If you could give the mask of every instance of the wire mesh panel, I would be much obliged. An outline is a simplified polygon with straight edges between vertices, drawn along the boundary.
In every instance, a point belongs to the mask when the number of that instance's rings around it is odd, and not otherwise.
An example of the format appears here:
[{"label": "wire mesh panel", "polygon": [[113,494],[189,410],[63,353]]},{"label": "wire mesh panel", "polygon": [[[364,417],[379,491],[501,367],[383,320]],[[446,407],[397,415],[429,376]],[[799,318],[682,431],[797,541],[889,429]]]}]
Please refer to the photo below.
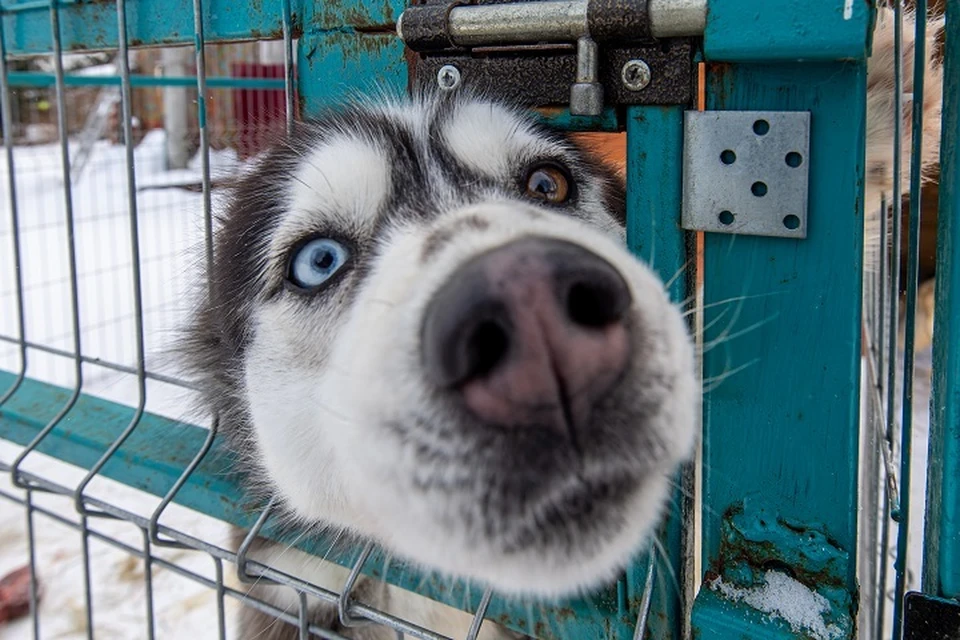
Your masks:
[{"label": "wire mesh panel", "polygon": [[[704,369],[704,437],[697,467],[683,471],[659,537],[615,583],[596,594],[557,603],[512,598],[404,564],[373,544],[347,542],[335,534],[285,527],[276,498],[260,503],[243,491],[221,437],[219,417],[193,414],[196,383],[175,375],[167,354],[187,316],[191,296],[213,283],[189,274],[209,274],[220,191],[301,115],[310,115],[352,91],[407,87],[410,57],[394,30],[403,4],[204,0],[87,2],[18,0],[0,4],[4,216],[0,228],[0,466],[9,479],[0,489],[0,573],[27,566],[27,615],[0,625],[12,637],[232,637],[241,608],[261,610],[301,637],[339,638],[372,626],[405,637],[440,639],[453,633],[416,616],[417,606],[382,611],[365,601],[358,585],[363,574],[461,611],[473,639],[503,629],[538,638],[899,637],[905,625],[905,593],[916,588],[947,601],[958,597],[960,492],[952,302],[957,116],[956,46],[946,43],[943,153],[937,247],[934,358],[923,362],[933,284],[921,280],[926,118],[940,118],[926,98],[935,23],[912,21],[905,35],[903,4],[876,13],[866,2],[804,7],[792,2],[710,1],[694,64],[699,71],[697,104],[620,106],[595,117],[549,114],[559,127],[625,131],[627,245],[658,272],[676,303],[686,305]],[[810,157],[784,161],[809,173],[808,226],[802,239],[702,232],[683,228],[685,111],[809,113]],[[894,35],[890,122],[869,121],[868,37],[887,29]],[[892,128],[893,147],[880,151],[893,176],[877,212],[871,211],[870,134],[873,125]],[[933,415],[926,440],[924,381],[914,374],[925,367],[933,369]],[[312,584],[301,570],[321,561],[335,568],[330,584]],[[339,633],[319,624],[308,614],[317,602],[331,606]],[[247,594],[249,584],[270,585],[280,596],[270,603]],[[280,542],[286,551],[268,560],[259,552],[261,537]],[[757,115],[751,135],[766,136],[770,122]],[[669,14],[681,0],[650,1]],[[923,17],[929,8],[918,0],[912,10]]]}]

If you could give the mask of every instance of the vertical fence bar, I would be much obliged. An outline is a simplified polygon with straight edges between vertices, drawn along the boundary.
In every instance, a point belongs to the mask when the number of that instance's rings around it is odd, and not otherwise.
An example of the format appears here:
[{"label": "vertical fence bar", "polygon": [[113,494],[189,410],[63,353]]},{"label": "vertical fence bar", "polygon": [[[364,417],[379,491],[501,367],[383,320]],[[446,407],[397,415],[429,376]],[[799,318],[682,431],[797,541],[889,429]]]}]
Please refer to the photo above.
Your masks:
[{"label": "vertical fence bar", "polygon": [[146,636],[147,640],[153,640],[155,635],[154,603],[153,598],[153,557],[151,549],[150,539],[148,533],[145,529],[141,529],[142,537],[144,572],[145,603],[146,607],[145,613],[146,623]]},{"label": "vertical fence bar", "polygon": [[[926,0],[915,0],[916,19],[915,23],[912,118],[912,131],[910,173],[910,198],[907,255],[907,268],[902,393],[901,400],[900,495],[896,563],[896,581],[894,605],[894,636],[899,638],[902,628],[903,602],[908,574],[907,560],[910,529],[910,503],[913,421],[913,396],[916,310],[919,266],[919,241],[921,206],[921,190],[924,95],[924,88],[926,61],[926,25],[927,5]],[[897,102],[901,99],[898,93]]]},{"label": "vertical fence bar", "polygon": [[213,224],[211,202],[210,162],[209,153],[209,132],[207,126],[207,87],[206,64],[204,33],[204,12],[202,0],[194,0],[195,57],[196,61],[197,87],[198,94],[197,105],[200,144],[202,188],[207,276],[209,292],[212,296],[213,236]]},{"label": "vertical fence bar", "polygon": [[59,10],[61,3],[57,0],[51,0],[49,11],[52,32],[58,129],[67,242],[69,279],[70,283],[72,350],[75,384],[69,399],[58,412],[18,455],[11,466],[12,483],[19,488],[26,488],[28,484],[19,469],[25,459],[62,420],[73,407],[80,396],[83,385],[83,377],[76,241],[72,186],[70,178],[70,164],[65,80]]},{"label": "vertical fence bar", "polygon": [[[677,305],[688,297],[690,247],[688,235],[680,226],[682,173],[683,107],[652,107],[627,107],[627,242],[631,251],[650,265],[669,286],[669,296]],[[663,588],[653,595],[652,614],[648,618],[648,632],[652,638],[678,640],[683,637],[686,624],[683,614],[689,597],[690,576],[686,575],[686,559],[693,551],[686,548],[684,532],[693,527],[690,492],[674,491],[672,506],[662,530],[661,540],[666,556],[662,561],[669,564],[661,573]],[[628,594],[630,601],[640,603],[651,596],[646,590],[653,587],[646,579],[648,566],[635,567],[629,586],[640,592]],[[676,479],[686,486],[692,468],[687,466]],[[652,551],[646,562],[653,563],[659,561]]]},{"label": "vertical fence bar", "polygon": [[[198,98],[197,104],[200,144],[204,231],[205,265],[205,275],[207,287],[207,295],[212,298],[214,294],[213,268],[214,254],[213,219],[211,197],[211,183],[206,101],[207,83],[202,0],[194,0],[193,5],[194,11],[195,51]],[[149,519],[148,530],[151,541],[160,546],[184,548],[188,546],[172,540],[164,540],[160,538],[158,529],[160,517],[182,487],[207,455],[217,437],[219,429],[219,415],[213,415],[207,436],[199,451],[164,497]],[[285,26],[285,44],[289,34]],[[284,0],[287,9],[289,9],[289,0]]]},{"label": "vertical fence bar", "polygon": [[0,397],[0,408],[16,392],[25,378],[28,365],[28,354],[26,344],[26,335],[25,312],[20,230],[14,155],[12,105],[11,105],[5,30],[3,26],[2,11],[0,11],[0,119],[3,129],[3,141],[7,166],[7,182],[10,212],[12,253],[14,265],[14,294],[16,298],[16,315],[19,339],[18,346],[20,361],[20,368],[14,381]]},{"label": "vertical fence bar", "polygon": [[88,640],[93,640],[94,635],[93,618],[93,605],[92,582],[90,560],[90,532],[87,523],[87,515],[80,515],[78,526],[81,534],[81,554],[83,565],[83,577],[85,612],[85,619],[86,633]]},{"label": "vertical fence bar", "polygon": [[286,118],[286,131],[288,136],[292,133],[295,114],[294,93],[294,66],[292,32],[292,14],[290,0],[282,0],[283,39],[284,49],[284,90]]},{"label": "vertical fence bar", "polygon": [[27,533],[28,557],[30,572],[29,601],[32,626],[32,632],[34,640],[39,640],[39,612],[38,589],[38,580],[36,566],[36,559],[33,496],[33,489],[27,488],[25,492],[24,503],[26,515]]},{"label": "vertical fence bar", "polygon": [[944,56],[944,93],[942,119],[941,163],[937,239],[936,291],[934,345],[934,368],[928,453],[927,487],[922,588],[925,592],[945,597],[960,598],[960,305],[960,185],[960,0],[946,0],[946,36]]},{"label": "vertical fence bar", "polygon": [[[901,264],[902,206],[902,154],[901,150],[903,114],[903,50],[902,46],[903,12],[902,0],[894,0],[894,127],[893,170],[892,234],[890,254],[889,309],[890,332],[887,339],[886,428],[885,440],[882,444],[892,456],[894,452],[894,440],[898,422],[896,394],[897,386],[897,347],[899,331],[899,295]],[[885,622],[891,524],[890,520],[899,509],[899,496],[894,490],[895,484],[885,482],[886,492],[881,529],[880,599],[877,612],[877,640],[885,637]]]},{"label": "vertical fence bar", "polygon": [[84,491],[93,479],[138,426],[144,414],[147,394],[146,385],[141,260],[134,152],[132,136],[132,91],[131,87],[125,0],[116,0],[119,48],[118,55],[121,73],[121,100],[125,153],[124,157],[125,163],[131,258],[132,262],[132,285],[134,305],[135,353],[136,360],[137,396],[136,409],[128,425],[90,470],[76,488],[74,494],[75,506],[78,511],[87,515],[95,515],[84,504]]},{"label": "vertical fence bar", "polygon": [[225,590],[223,566],[223,560],[215,556],[211,556],[214,563],[215,569],[216,598],[217,606],[217,627],[219,640],[226,640],[226,635],[225,603],[224,602]]}]

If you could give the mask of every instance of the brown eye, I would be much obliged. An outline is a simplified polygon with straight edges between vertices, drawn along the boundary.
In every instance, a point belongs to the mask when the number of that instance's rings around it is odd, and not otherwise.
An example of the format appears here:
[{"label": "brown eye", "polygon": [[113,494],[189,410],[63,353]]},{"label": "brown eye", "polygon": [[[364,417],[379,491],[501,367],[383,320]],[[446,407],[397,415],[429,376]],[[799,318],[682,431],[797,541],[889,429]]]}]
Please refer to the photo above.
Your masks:
[{"label": "brown eye", "polygon": [[571,194],[571,185],[567,174],[557,167],[549,165],[540,165],[532,169],[528,176],[526,186],[526,194],[530,197],[552,204],[561,204],[567,201]]}]

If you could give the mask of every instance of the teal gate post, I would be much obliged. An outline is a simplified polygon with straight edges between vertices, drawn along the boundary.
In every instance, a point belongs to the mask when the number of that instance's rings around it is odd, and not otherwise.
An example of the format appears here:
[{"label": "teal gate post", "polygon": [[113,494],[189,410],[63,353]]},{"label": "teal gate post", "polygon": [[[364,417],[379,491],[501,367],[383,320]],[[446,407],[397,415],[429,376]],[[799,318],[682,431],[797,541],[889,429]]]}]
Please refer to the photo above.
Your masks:
[{"label": "teal gate post", "polygon": [[[683,108],[678,106],[664,107],[628,107],[626,124],[627,142],[627,242],[632,252],[650,265],[667,285],[670,298],[678,304],[687,299],[693,270],[688,234],[680,227],[679,213],[682,193],[682,170]],[[685,626],[683,619],[687,596],[686,589],[693,575],[688,575],[686,559],[694,552],[685,542],[693,505],[679,488],[674,494],[670,509],[660,537],[665,557],[660,559],[653,553],[645,560],[657,569],[652,609],[656,613],[648,618],[649,638],[680,640]]]},{"label": "teal gate post", "polygon": [[[805,240],[707,233],[704,242],[704,336],[703,373],[705,381],[703,443],[703,561],[706,573],[692,613],[695,639],[730,638],[855,637],[858,600],[856,575],[861,329],[861,290],[865,109],[865,64],[873,15],[869,2],[796,3],[789,0],[712,0],[703,44],[707,66],[706,109],[810,112],[809,181],[808,234]],[[787,602],[813,604],[816,620],[792,617],[790,611],[760,611],[743,603],[746,599],[763,609],[761,595],[779,586]]]}]

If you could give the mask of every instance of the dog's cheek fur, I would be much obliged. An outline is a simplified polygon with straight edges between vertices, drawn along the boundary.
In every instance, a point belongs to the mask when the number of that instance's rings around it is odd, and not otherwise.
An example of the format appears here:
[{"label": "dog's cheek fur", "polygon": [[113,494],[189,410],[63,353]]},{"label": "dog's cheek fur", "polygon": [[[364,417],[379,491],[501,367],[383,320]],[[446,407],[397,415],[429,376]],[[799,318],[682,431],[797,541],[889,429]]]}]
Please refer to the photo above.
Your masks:
[{"label": "dog's cheek fur", "polygon": [[328,400],[323,393],[325,373],[330,371],[329,359],[334,337],[342,334],[351,306],[348,281],[341,284],[342,289],[325,301],[303,301],[290,294],[280,296],[257,308],[252,317],[253,332],[244,357],[244,385],[253,427],[251,435],[261,455],[261,462],[271,483],[294,514],[311,521],[323,520],[361,531],[365,523],[358,520],[343,482],[344,473],[337,447],[337,431],[352,427],[329,409]]}]

